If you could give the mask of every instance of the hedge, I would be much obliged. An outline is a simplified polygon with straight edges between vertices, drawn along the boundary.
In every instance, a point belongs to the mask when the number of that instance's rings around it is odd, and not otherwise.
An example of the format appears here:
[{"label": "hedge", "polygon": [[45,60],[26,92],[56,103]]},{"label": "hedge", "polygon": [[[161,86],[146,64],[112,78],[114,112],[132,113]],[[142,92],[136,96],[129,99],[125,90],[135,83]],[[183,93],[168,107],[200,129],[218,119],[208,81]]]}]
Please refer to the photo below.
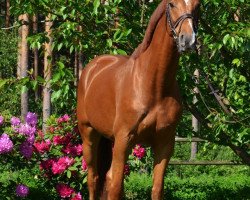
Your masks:
[{"label": "hedge", "polygon": [[[178,177],[169,177],[165,179],[164,192],[164,199],[177,200],[190,200],[192,199],[199,200],[250,200],[250,180],[249,176],[236,174],[238,175],[223,176],[219,176],[203,175],[198,177],[194,177],[182,179]],[[131,174],[125,183],[125,199],[131,199],[136,200],[145,199],[143,200],[151,199],[151,194],[152,182],[151,177],[145,174]]]}]

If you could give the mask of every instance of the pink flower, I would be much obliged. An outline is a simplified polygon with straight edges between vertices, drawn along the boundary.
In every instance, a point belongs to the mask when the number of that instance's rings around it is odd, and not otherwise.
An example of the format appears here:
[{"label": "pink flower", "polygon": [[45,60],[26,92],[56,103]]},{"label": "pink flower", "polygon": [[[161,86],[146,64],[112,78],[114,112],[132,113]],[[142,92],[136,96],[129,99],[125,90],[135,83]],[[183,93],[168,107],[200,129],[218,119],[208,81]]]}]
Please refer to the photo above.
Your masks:
[{"label": "pink flower", "polygon": [[57,135],[53,137],[53,143],[54,145],[58,145],[63,144],[63,139],[62,138],[64,137]]},{"label": "pink flower", "polygon": [[4,122],[4,117],[0,115],[0,127]]},{"label": "pink flower", "polygon": [[43,141],[39,143],[40,142],[35,142],[34,144],[35,150],[39,152],[40,154],[44,154],[45,152],[49,151],[51,145],[51,141],[48,139],[44,141]]},{"label": "pink flower", "polygon": [[40,166],[40,170],[47,170],[51,169],[52,166],[55,161],[54,159],[47,159],[49,160],[45,160],[41,161]]},{"label": "pink flower", "polygon": [[70,199],[73,200],[82,200],[82,197],[80,193],[76,193],[78,194],[74,194],[76,195],[72,198]]},{"label": "pink flower", "polygon": [[58,184],[56,187],[56,189],[57,193],[61,196],[59,197],[65,198],[69,197],[74,193],[74,189],[65,184]]},{"label": "pink flower", "polygon": [[127,163],[124,167],[124,175],[129,175],[130,173],[130,168],[128,164]]},{"label": "pink flower", "polygon": [[66,154],[69,154],[73,156],[80,156],[82,153],[82,145],[80,144],[73,146],[70,142],[63,150],[62,148],[62,152]]},{"label": "pink flower", "polygon": [[52,170],[53,174],[59,174],[63,173],[66,169],[74,163],[74,159],[73,158],[65,157],[60,157],[58,161],[53,163],[52,166]]},{"label": "pink flower", "polygon": [[139,145],[136,145],[133,151],[133,155],[139,159],[143,158],[144,157],[146,152],[145,150],[146,149],[141,146],[141,145],[137,144]]},{"label": "pink flower", "polygon": [[83,171],[86,171],[88,167],[87,168],[87,164],[85,160],[84,159],[83,157],[82,159],[82,167]]},{"label": "pink flower", "polygon": [[69,115],[65,114],[65,115],[58,118],[57,121],[59,123],[68,122],[70,119]]},{"label": "pink flower", "polygon": [[10,121],[12,126],[18,126],[21,122],[21,120],[20,119],[16,117],[12,117]]},{"label": "pink flower", "polygon": [[70,141],[72,138],[73,137],[71,133],[67,133],[66,136],[61,136],[57,135],[53,137],[53,144],[56,145],[67,145]]},{"label": "pink flower", "polygon": [[70,120],[70,118],[68,114],[65,114],[63,117],[64,121],[66,122]]}]

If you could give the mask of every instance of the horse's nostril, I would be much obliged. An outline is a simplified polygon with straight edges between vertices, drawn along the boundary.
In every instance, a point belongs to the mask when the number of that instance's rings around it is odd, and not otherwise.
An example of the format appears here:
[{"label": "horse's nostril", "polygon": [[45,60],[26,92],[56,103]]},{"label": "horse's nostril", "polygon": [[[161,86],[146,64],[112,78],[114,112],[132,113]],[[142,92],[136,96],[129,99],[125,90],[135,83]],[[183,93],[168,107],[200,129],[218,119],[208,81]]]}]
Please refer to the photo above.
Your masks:
[{"label": "horse's nostril", "polygon": [[183,34],[181,34],[179,38],[179,43],[183,48],[186,44],[185,39],[185,35]]}]

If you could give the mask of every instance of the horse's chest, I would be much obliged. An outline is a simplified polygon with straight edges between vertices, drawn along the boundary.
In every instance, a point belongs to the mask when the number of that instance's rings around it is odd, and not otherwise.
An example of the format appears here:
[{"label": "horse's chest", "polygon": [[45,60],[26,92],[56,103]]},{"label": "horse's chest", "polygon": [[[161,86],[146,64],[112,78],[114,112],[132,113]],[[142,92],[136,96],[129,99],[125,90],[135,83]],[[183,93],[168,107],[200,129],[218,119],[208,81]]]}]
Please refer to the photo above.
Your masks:
[{"label": "horse's chest", "polygon": [[151,132],[157,132],[163,129],[167,129],[173,127],[175,127],[179,120],[182,113],[182,107],[179,101],[173,98],[169,98],[154,106],[154,108],[150,110],[143,120],[141,122],[138,128],[138,134],[143,134],[143,132],[148,132],[149,129],[150,131]]}]

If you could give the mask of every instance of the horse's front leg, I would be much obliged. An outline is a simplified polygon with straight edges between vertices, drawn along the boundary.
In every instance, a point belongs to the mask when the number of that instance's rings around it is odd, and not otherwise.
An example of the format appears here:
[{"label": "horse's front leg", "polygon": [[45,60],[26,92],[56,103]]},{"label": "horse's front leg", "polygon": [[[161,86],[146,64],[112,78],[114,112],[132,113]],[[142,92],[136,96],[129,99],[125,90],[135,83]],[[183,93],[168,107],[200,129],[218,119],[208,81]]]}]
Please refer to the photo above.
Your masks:
[{"label": "horse's front leg", "polygon": [[119,136],[115,138],[115,140],[113,150],[113,157],[111,167],[108,173],[107,172],[108,184],[108,200],[118,200],[122,198],[123,190],[124,170],[124,166],[128,157],[128,153],[130,149],[127,138],[121,137]]},{"label": "horse's front leg", "polygon": [[[161,130],[161,133],[157,133],[152,147],[154,154],[154,159],[153,180],[153,185],[152,192],[151,196],[152,200],[159,200],[163,199],[164,185],[164,177],[166,169],[170,159],[173,152],[175,140],[174,133],[167,131],[169,132],[163,131],[165,132],[164,134]],[[165,137],[163,136],[165,133]]]},{"label": "horse's front leg", "polygon": [[93,128],[89,127],[81,127],[80,130],[81,133],[83,138],[83,156],[85,160],[88,167],[87,184],[88,184],[89,196],[89,200],[97,200],[100,195],[100,191],[99,184],[98,185],[99,180],[97,168],[97,160],[98,154],[97,156],[98,149],[98,145],[100,140],[100,136]]}]

